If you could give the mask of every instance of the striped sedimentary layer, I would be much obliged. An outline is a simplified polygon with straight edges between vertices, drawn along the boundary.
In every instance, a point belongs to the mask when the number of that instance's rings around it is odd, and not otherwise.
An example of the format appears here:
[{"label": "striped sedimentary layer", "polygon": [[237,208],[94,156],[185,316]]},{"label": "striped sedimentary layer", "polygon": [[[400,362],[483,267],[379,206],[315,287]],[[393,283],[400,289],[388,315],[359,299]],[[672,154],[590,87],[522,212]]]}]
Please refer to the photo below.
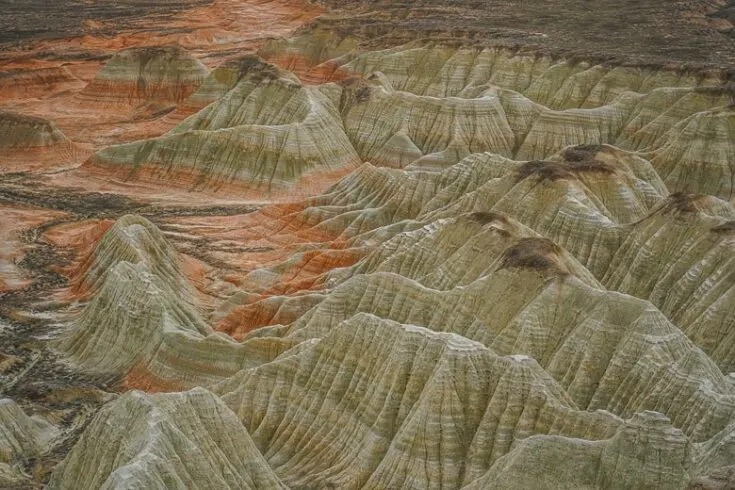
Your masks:
[{"label": "striped sedimentary layer", "polygon": [[[380,166],[436,170],[445,168],[474,153],[489,152],[520,160],[544,159],[573,144],[609,144],[641,153],[650,160],[671,191],[706,193],[729,199],[733,193],[735,150],[731,143],[732,113],[727,92],[716,80],[679,73],[628,67],[611,68],[540,58],[513,57],[499,49],[476,49],[413,45],[358,55],[347,40],[333,46],[326,39],[303,52],[285,42],[270,43],[260,53],[295,70],[307,80],[315,81],[311,70],[331,71],[331,75],[317,77],[319,82],[331,79],[339,82],[304,87],[293,76],[251,56],[235,60],[216,69],[185,105],[192,110],[212,104],[162,138],[104,149],[91,162],[108,167],[124,166],[129,175],[147,176],[139,167],[152,166],[148,173],[164,175],[187,186],[215,180],[252,185],[265,189],[289,186],[306,172],[339,168],[361,160]],[[307,68],[299,68],[308,59]]]},{"label": "striped sedimentary layer", "polygon": [[626,421],[605,411],[582,411],[559,384],[532,359],[523,355],[501,356],[481,344],[459,336],[361,314],[348,319],[319,340],[304,343],[270,363],[244,371],[208,391],[199,388],[185,393],[147,395],[132,391],[103,408],[53,476],[49,488],[63,488],[72,483],[105,488],[185,488],[189,486],[263,488],[485,488],[496,483],[503,488],[517,488],[519,481],[563,488],[580,484],[608,488],[642,487],[679,488],[720,462],[728,453],[708,451],[709,445],[695,443],[660,413],[641,412]]},{"label": "striped sedimentary layer", "polygon": [[285,488],[258,451],[250,436],[232,411],[211,393],[200,387],[188,392],[156,395],[149,395],[136,391],[130,392],[102,408],[64,462],[58,467],[49,484],[49,488],[81,487],[86,488],[245,488],[250,489]]},{"label": "striped sedimentary layer", "polygon": [[208,74],[208,69],[184,49],[178,46],[155,46],[125,49],[116,54],[78,95],[79,99],[86,103],[98,103],[112,105],[138,105],[146,103],[153,103],[175,105],[182,102],[198,88]]},{"label": "striped sedimentary layer", "polygon": [[27,149],[31,148],[48,147],[68,142],[68,140],[63,133],[51,122],[43,119],[10,112],[0,112],[0,148],[5,150],[19,148]]},{"label": "striped sedimentary layer", "polygon": [[[726,482],[735,469],[735,332],[735,213],[731,203],[732,133],[726,92],[683,74],[508,57],[505,52],[415,45],[358,55],[350,43],[330,45],[298,55],[297,45],[279,41],[262,51],[321,84],[312,86],[253,56],[219,68],[189,100],[205,107],[161,138],[104,149],[89,164],[185,183],[242,183],[266,190],[296,185],[307,175],[364,164],[317,196],[232,219],[233,227],[218,236],[215,223],[198,222],[211,239],[242,243],[242,251],[218,255],[252,267],[231,283],[236,291],[213,315],[205,316],[172,248],[154,225],[136,216],[119,219],[85,262],[74,285],[87,301],[58,346],[81,369],[125,377],[125,386],[165,392],[206,385],[188,392],[148,395],[134,391],[105,406],[52,477],[51,486],[149,487],[426,488],[677,488]],[[101,444],[112,426],[114,444]]]},{"label": "striped sedimentary layer", "polygon": [[[336,41],[316,39],[322,63],[336,65],[336,79],[355,74],[370,81],[355,85],[360,103],[345,116],[345,127],[363,159],[379,165],[444,165],[454,163],[469,153],[489,151],[520,159],[546,158],[566,146],[580,144],[613,144],[625,149],[647,152],[671,191],[700,192],[729,198],[733,191],[733,166],[731,89],[721,85],[719,80],[686,73],[631,67],[607,67],[538,56],[516,56],[497,48],[476,49],[435,46],[415,43],[387,50],[358,54],[344,50]],[[275,43],[262,51],[269,56],[290,47]]]},{"label": "striped sedimentary layer", "polygon": [[0,173],[31,170],[49,170],[62,165],[67,165],[78,161],[82,153],[76,145],[66,137],[62,131],[52,122],[41,118],[5,111],[0,111],[0,166]]},{"label": "striped sedimentary layer", "polygon": [[210,383],[235,373],[249,364],[271,359],[287,347],[288,342],[265,340],[246,345],[237,343],[224,334],[214,332],[203,320],[195,292],[180,269],[178,255],[153,224],[141,217],[129,215],[118,220],[103,237],[83,265],[77,285],[80,292],[85,292],[92,297],[69,323],[69,330],[57,343],[57,348],[75,364],[89,372],[122,377],[133,371],[135,376],[128,383],[148,388],[171,389]]},{"label": "striped sedimentary layer", "polygon": [[[719,277],[729,269],[732,206],[714,197],[669,194],[647,161],[612,148],[572,147],[546,162],[517,162],[489,154],[475,155],[443,172],[403,171],[366,166],[327,192],[294,209],[291,218],[331,234],[341,233],[349,245],[369,250],[356,265],[329,273],[321,294],[281,296],[280,303],[309,304],[285,325],[259,329],[244,337],[240,357],[248,364],[211,375],[214,351],[220,364],[230,357],[199,340],[206,350],[163,340],[145,374],[157,380],[176,379],[180,386],[208,383],[211,390],[148,396],[135,392],[105,407],[52,478],[52,488],[83,478],[95,478],[93,485],[185,488],[206,475],[225,486],[252,486],[255,480],[292,488],[366,488],[411,487],[473,488],[534,486],[624,488],[636,487],[685,488],[688,484],[715,481],[728,474],[735,445],[735,384],[674,322],[648,300],[604,289],[622,274],[641,275],[673,295],[670,271],[682,269],[693,290],[724,286],[690,271],[699,269]],[[125,217],[123,225],[139,224],[145,233],[116,232],[101,241],[86,277],[111,269],[107,254],[170,263],[174,253],[151,224]],[[131,415],[163,429],[120,431],[113,437],[122,444],[98,447],[102,431]],[[92,306],[108,282],[120,291],[143,289],[118,277],[105,281],[88,286],[96,294],[85,310],[99,322],[104,310],[107,321],[124,315]],[[163,304],[186,294],[169,294],[181,273],[159,270],[163,295],[146,290],[140,295]],[[109,328],[117,334],[145,325],[156,305],[145,304],[146,315],[127,314],[131,324]],[[80,338],[94,338],[92,323],[80,319],[74,327]],[[572,247],[576,240],[590,241],[602,251]],[[510,193],[515,208],[494,208]],[[197,471],[181,473],[195,454]],[[120,355],[125,341],[105,347]],[[662,256],[668,264],[657,266],[649,256]],[[166,313],[180,324],[187,324],[180,314]],[[265,346],[281,346],[264,357]],[[653,291],[638,295],[657,301]],[[84,472],[89,460],[97,470]],[[636,249],[640,256],[622,259]]]},{"label": "striped sedimentary layer", "polygon": [[[730,204],[714,197],[679,193],[670,194],[648,161],[608,146],[569,147],[546,161],[517,162],[494,154],[474,154],[442,172],[404,171],[377,168],[367,164],[322,195],[309,200],[304,209],[283,217],[285,223],[297,221],[345,238],[354,253],[368,255],[356,266],[326,274],[323,283],[335,285],[354,274],[383,271],[402,274],[433,288],[446,289],[471,283],[485,273],[495,260],[495,254],[486,253],[486,246],[502,252],[509,242],[491,243],[496,237],[491,231],[518,238],[546,237],[570,253],[585,273],[579,276],[592,276],[606,287],[653,302],[727,373],[733,370],[732,331],[733,250],[732,229],[733,211]],[[262,270],[251,277],[266,278],[270,276]]]},{"label": "striped sedimentary layer", "polygon": [[13,400],[3,397],[0,401],[0,485],[10,487],[20,487],[28,483],[24,474],[23,465],[28,461],[48,451],[52,442],[59,434],[58,429],[42,418],[37,416],[29,417]]},{"label": "striped sedimentary layer", "polygon": [[[108,148],[96,154],[89,163],[93,166],[124,173],[129,176],[140,174],[190,186],[231,184],[257,188],[267,192],[299,186],[300,192],[321,190],[330,182],[320,183],[320,174],[329,173],[343,174],[360,161],[343,129],[338,108],[340,89],[334,84],[317,87],[305,87],[292,75],[256,59],[246,59],[239,80],[219,99],[186,120],[162,137]],[[219,89],[214,77],[196,97],[206,98]],[[301,181],[307,177],[315,182]]]}]

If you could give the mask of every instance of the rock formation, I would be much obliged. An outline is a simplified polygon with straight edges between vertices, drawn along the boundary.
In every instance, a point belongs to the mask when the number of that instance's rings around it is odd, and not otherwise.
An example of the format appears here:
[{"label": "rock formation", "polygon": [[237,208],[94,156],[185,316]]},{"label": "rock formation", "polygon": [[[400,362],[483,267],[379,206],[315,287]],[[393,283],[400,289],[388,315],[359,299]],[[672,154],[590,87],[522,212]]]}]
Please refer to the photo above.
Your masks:
[{"label": "rock formation", "polygon": [[194,291],[181,271],[176,251],[169,245],[155,226],[143,218],[130,215],[118,220],[103,237],[83,267],[83,275],[79,281],[81,289],[91,292],[92,298],[69,324],[69,332],[59,340],[58,347],[76,364],[91,372],[123,376],[134,370],[131,384],[160,389],[210,383],[235,373],[249,364],[272,359],[280,353],[288,343],[264,340],[245,345],[234,342],[229,337],[215,332],[203,321]]},{"label": "rock formation", "polygon": [[[666,418],[654,412],[642,412],[634,416],[609,439],[591,442],[559,436],[533,436],[523,440],[513,451],[503,458],[484,475],[467,486],[466,490],[489,488],[630,488],[682,488],[682,483],[688,479],[691,466],[690,447],[685,436],[678,430],[670,426]],[[530,459],[539,463],[534,465],[527,464]]]},{"label": "rock formation", "polygon": [[[203,388],[184,393],[148,395],[133,391],[102,409],[77,445],[53,475],[51,489],[82,481],[91,486],[133,486],[187,488],[205,475],[212,480],[198,484],[234,486],[381,488],[397,486],[459,488],[485,488],[496,483],[516,489],[517,479],[531,484],[542,479],[557,488],[584,485],[627,488],[654,485],[664,488],[681,488],[700,471],[695,461],[700,449],[660,414],[649,412],[634,414],[627,422],[604,411],[582,411],[532,358],[521,355],[502,357],[482,345],[455,334],[439,333],[362,314],[347,320],[318,341],[304,343],[272,362],[243,372],[213,388],[223,401]],[[98,445],[109,427],[117,428],[109,437],[121,443]],[[98,471],[83,471],[91,463]]]},{"label": "rock formation", "polygon": [[76,161],[82,152],[54,123],[40,118],[9,112],[0,111],[0,156],[2,160],[0,167],[0,173],[23,171],[47,171],[70,165]]},{"label": "rock formation", "polygon": [[[293,187],[298,183],[303,190],[321,190],[325,185],[319,174],[342,173],[351,169],[359,159],[344,133],[338,111],[339,87],[332,85],[321,87],[305,87],[297,79],[273,66],[253,60],[254,65],[223,97],[183,122],[161,138],[108,148],[90,158],[91,165],[129,176],[148,175],[153,178],[170,180],[173,174],[182,185],[194,186],[231,184],[241,187],[276,191]],[[200,95],[207,98],[206,92],[218,88],[208,85]],[[314,183],[300,182],[307,177]]]},{"label": "rock formation", "polygon": [[[589,12],[570,0],[493,3],[423,0],[406,5],[378,0],[309,3],[299,0],[196,2],[167,11],[160,0],[117,22],[106,17],[110,6],[88,4],[83,37],[37,40],[0,51],[0,334],[0,486],[67,488],[376,488],[725,489],[735,485],[735,173],[732,11],[722,2],[608,2]],[[26,19],[30,1],[0,14]],[[139,15],[149,8],[158,16],[144,21]],[[60,19],[47,32],[57,37]]]},{"label": "rock formation", "polygon": [[[248,434],[231,410],[207,390],[197,388],[189,392],[170,394],[149,395],[136,391],[127,393],[101,410],[66,460],[60,465],[49,484],[49,488],[65,488],[82,486],[86,488],[246,488],[250,489],[273,488],[285,488],[266,463]],[[89,471],[90,464],[96,471]]]},{"label": "rock formation", "polygon": [[11,487],[27,483],[23,474],[22,464],[29,459],[36,457],[48,450],[50,444],[58,434],[57,428],[40,417],[29,417],[13,400],[5,398],[0,400],[0,485]]},{"label": "rock formation", "polygon": [[175,104],[180,103],[196,90],[208,74],[207,68],[200,62],[179,46],[154,46],[141,48],[133,48],[121,51],[113,57],[79,95],[80,99],[88,99],[96,103],[110,104],[140,105],[144,103]]}]

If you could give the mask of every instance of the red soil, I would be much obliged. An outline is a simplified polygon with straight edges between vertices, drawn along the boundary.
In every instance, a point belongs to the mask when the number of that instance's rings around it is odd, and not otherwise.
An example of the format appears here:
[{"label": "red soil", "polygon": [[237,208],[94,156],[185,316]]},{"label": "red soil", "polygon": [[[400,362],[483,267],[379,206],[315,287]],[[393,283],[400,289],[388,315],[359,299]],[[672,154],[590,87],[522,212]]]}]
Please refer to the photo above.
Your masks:
[{"label": "red soil", "polygon": [[[233,216],[175,216],[159,218],[157,225],[179,227],[201,245],[191,251],[189,242],[167,231],[166,237],[179,249],[183,272],[200,294],[205,311],[213,311],[236,290],[255,291],[245,305],[235,306],[216,327],[238,339],[256,327],[293,321],[319,298],[298,298],[306,292],[322,289],[326,272],[355,263],[361,252],[348,249],[338,230],[328,230],[302,213],[309,205],[305,199],[319,193],[356,168],[360,161],[339,169],[314,172],[304,176],[289,188],[267,189],[216,181],[195,187],[199,175],[190,171],[169,171],[153,165],[141,166],[132,177],[129,170],[87,163],[89,156],[102,147],[161,135],[201,108],[183,102],[174,107],[168,99],[142,101],[107,97],[108,92],[131,93],[133,86],[89,84],[111,55],[124,48],[178,43],[211,69],[222,62],[255,51],[269,38],[287,36],[322,12],[302,0],[215,0],[214,5],[185,11],[167,28],[187,27],[187,32],[176,32],[147,25],[144,31],[124,32],[112,37],[91,36],[40,42],[19,51],[0,53],[0,109],[52,120],[71,142],[43,149],[4,151],[4,170],[53,172],[52,186],[120,194],[151,204],[190,208],[212,206],[252,205],[265,207],[253,213]],[[43,238],[53,245],[74,251],[71,265],[56,270],[71,279],[62,301],[84,301],[87,292],[83,280],[95,246],[114,221],[110,219],[86,219],[56,226],[44,232]],[[18,233],[65,214],[38,208],[3,206],[0,215],[0,291],[26,286],[30,282],[15,265],[26,251]],[[314,67],[297,57],[273,60],[294,71],[308,84],[342,80],[346,76],[328,63]],[[123,389],[138,388],[153,392],[183,389],[180,384],[153,376],[144,365],[137,366],[124,378]],[[254,284],[248,273],[281,263],[297,253],[304,254],[266,286]],[[197,87],[186,87],[187,95]]]},{"label": "red soil", "polygon": [[187,390],[183,384],[171,380],[163,379],[154,375],[149,371],[144,363],[139,363],[131,369],[131,371],[124,377],[120,387],[121,391],[138,390],[142,390],[151,393],[161,393]]},{"label": "red soil", "polygon": [[32,281],[17,264],[32,246],[24,242],[20,233],[24,231],[55,219],[63,217],[65,213],[33,207],[14,205],[0,205],[0,256],[0,292],[4,292],[18,289],[28,286]]},{"label": "red soil", "polygon": [[[94,149],[162,134],[176,125],[183,117],[168,118],[154,117],[155,123],[150,121],[151,114],[139,113],[136,103],[111,104],[102,94],[125,92],[130,88],[89,86],[83,97],[78,96],[104,64],[104,59],[125,48],[179,44],[211,68],[228,59],[256,51],[266,39],[288,35],[320,14],[321,10],[300,0],[217,0],[211,5],[182,12],[164,26],[145,25],[139,30],[120,33],[114,37],[89,35],[65,39],[37,42],[18,50],[0,53],[0,109],[51,119],[75,143]],[[63,60],[53,60],[55,52],[63,56]],[[99,100],[95,100],[94,94],[100,94]],[[85,158],[79,158],[75,163],[81,163]]]},{"label": "red soil", "polygon": [[317,170],[306,174],[289,186],[277,186],[269,187],[265,185],[255,186],[246,182],[226,182],[213,177],[201,183],[201,173],[193,169],[174,169],[154,164],[143,164],[137,167],[97,164],[87,160],[74,174],[76,178],[85,178],[85,176],[99,176],[110,182],[144,182],[163,186],[167,189],[177,188],[187,191],[194,191],[221,196],[236,196],[238,201],[265,202],[279,202],[303,199],[321,193],[331,185],[357,168],[361,162],[355,161],[341,168],[330,170]]}]

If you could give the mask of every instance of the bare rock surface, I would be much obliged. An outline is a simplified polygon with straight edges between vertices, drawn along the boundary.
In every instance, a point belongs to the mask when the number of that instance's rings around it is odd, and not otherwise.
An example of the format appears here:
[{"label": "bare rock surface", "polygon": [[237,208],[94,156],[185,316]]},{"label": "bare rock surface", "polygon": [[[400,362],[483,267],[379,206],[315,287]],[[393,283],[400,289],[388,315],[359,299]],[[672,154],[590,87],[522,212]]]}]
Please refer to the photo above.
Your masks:
[{"label": "bare rock surface", "polygon": [[735,480],[735,158],[732,17],[728,2],[621,2],[440,2],[217,0],[205,2],[17,2],[0,13],[0,27],[15,19],[0,41],[0,488],[482,489],[486,488],[675,489],[732,488]]}]

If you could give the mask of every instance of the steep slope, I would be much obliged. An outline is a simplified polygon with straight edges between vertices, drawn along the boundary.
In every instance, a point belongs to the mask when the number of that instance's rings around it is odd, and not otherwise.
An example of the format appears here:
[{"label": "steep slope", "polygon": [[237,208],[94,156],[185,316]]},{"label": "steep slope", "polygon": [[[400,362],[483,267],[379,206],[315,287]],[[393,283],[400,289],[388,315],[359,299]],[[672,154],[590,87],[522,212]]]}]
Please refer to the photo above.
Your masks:
[{"label": "steep slope", "polygon": [[735,393],[714,363],[651,304],[632,297],[597,289],[569,274],[559,256],[537,239],[526,239],[509,248],[498,258],[493,272],[467,286],[441,292],[426,288],[409,279],[394,274],[380,273],[354,277],[335,289],[325,300],[292,324],[284,333],[298,339],[321,337],[354,314],[365,312],[404,323],[412,323],[436,330],[452,332],[482,343],[502,355],[521,354],[534,358],[569,394],[581,408],[604,409],[625,417],[642,410],[656,410],[666,414],[677,427],[696,440],[706,439],[729,423],[735,401]]},{"label": "steep slope", "polygon": [[732,349],[735,321],[732,306],[735,282],[733,267],[735,259],[735,241],[733,237],[733,208],[725,203],[709,196],[689,195],[674,193],[645,218],[631,226],[606,269],[598,277],[606,287],[649,300],[659,308],[720,366],[724,373],[735,372],[735,354]]},{"label": "steep slope", "polygon": [[[566,433],[575,437],[599,438],[609,435],[620,422],[608,414],[576,412],[572,403],[532,360],[501,358],[478,344],[450,334],[435,334],[425,329],[388,322],[369,315],[358,315],[338,327],[320,341],[304,347],[278,361],[244,372],[216,389],[241,418],[272,467],[289,487],[329,486],[342,488],[431,487],[456,488],[478,475],[509,450],[513,439],[536,433]],[[435,432],[439,425],[446,428],[437,439]]]},{"label": "steep slope", "polygon": [[270,65],[257,63],[220,99],[186,120],[161,138],[107,148],[91,158],[90,165],[130,177],[164,180],[188,187],[233,185],[240,188],[252,188],[267,192],[295,188],[300,192],[321,191],[329,181],[329,174],[340,175],[353,168],[359,159],[344,133],[336,104],[340,91],[336,85],[327,85],[319,88],[302,86],[293,76]]},{"label": "steep slope", "polygon": [[204,389],[198,388],[188,392],[169,394],[149,395],[136,391],[130,392],[104,407],[97,415],[67,458],[58,468],[49,484],[49,488],[68,488],[72,487],[129,489],[136,488],[164,489],[179,488],[243,488],[247,489],[286,488],[273,473],[243,427],[232,412],[220,400]]},{"label": "steep slope", "polygon": [[333,61],[339,66],[338,72],[364,76],[369,83],[354,84],[355,101],[345,114],[345,127],[362,158],[376,164],[402,167],[414,160],[414,165],[448,166],[471,153],[489,151],[522,160],[545,159],[565,146],[584,144],[613,144],[625,149],[652,152],[654,165],[672,191],[706,193],[730,199],[733,194],[732,174],[735,155],[727,135],[731,133],[732,110],[727,93],[716,78],[703,79],[680,73],[629,67],[613,68],[536,56],[514,56],[505,50],[461,48],[414,43],[393,49],[364,53],[350,59]]},{"label": "steep slope", "polygon": [[172,46],[155,46],[123,50],[116,54],[79,94],[80,100],[109,105],[139,105],[145,103],[168,104],[179,104],[198,88],[208,73],[208,69],[184,49],[179,46]]},{"label": "steep slope", "polygon": [[[732,209],[728,204],[711,197],[674,194],[655,205],[645,217],[628,225],[612,224],[599,214],[595,220],[589,218],[589,207],[571,207],[569,202],[562,198],[563,207],[557,209],[550,203],[548,190],[537,187],[532,191],[520,193],[506,205],[479,207],[484,211],[477,211],[454,218],[456,211],[438,213],[442,218],[416,229],[392,235],[390,239],[373,248],[367,256],[352,268],[330,273],[328,283],[337,284],[354,274],[382,271],[393,272],[413,279],[430,288],[446,289],[470,283],[490,271],[500,250],[519,238],[539,236],[538,232],[562,242],[586,267],[605,287],[649,300],[714,359],[726,374],[734,369],[731,337],[734,318],[731,307],[734,276],[732,270],[735,254],[732,237]],[[535,228],[537,233],[515,220],[520,219]],[[581,233],[585,228],[589,230],[583,238],[568,233]],[[381,234],[379,230],[368,235],[372,239]],[[520,210],[512,203],[524,203]],[[418,219],[428,222],[420,213]],[[602,208],[609,216],[609,208]]]},{"label": "steep slope", "polygon": [[58,429],[48,422],[39,417],[29,417],[12,399],[2,398],[0,402],[0,485],[11,487],[20,486],[27,482],[18,467],[26,461],[39,455],[48,450],[51,442],[58,434]]},{"label": "steep slope", "polygon": [[79,146],[70,141],[54,123],[40,118],[10,112],[0,111],[0,155],[2,159],[0,166],[0,173],[24,171],[43,171],[56,170],[75,163],[80,163],[85,153]]},{"label": "steep slope", "polygon": [[734,153],[732,135],[735,130],[735,112],[729,107],[721,109],[696,113],[674,126],[657,150],[652,162],[661,176],[672,190],[698,193],[710,194],[728,199],[735,197],[735,172],[732,165]]},{"label": "steep slope", "polygon": [[179,267],[177,254],[153,224],[141,217],[127,216],[118,220],[103,237],[87,262],[81,284],[91,292],[91,299],[69,323],[66,335],[59,339],[57,347],[76,364],[91,372],[123,376],[134,370],[127,382],[131,387],[140,386],[152,389],[171,389],[209,383],[233,374],[250,364],[272,359],[288,346],[288,342],[263,340],[246,345],[236,343],[223,334],[216,333],[202,320],[195,294]]},{"label": "steep slope", "polygon": [[[491,268],[498,255],[486,252],[510,246],[515,238],[546,236],[570,252],[580,262],[574,270],[588,269],[605,287],[652,301],[701,348],[710,355],[726,373],[733,370],[732,333],[731,291],[733,286],[731,224],[734,215],[731,205],[714,197],[677,193],[670,195],[649,162],[637,156],[608,146],[572,146],[546,161],[516,162],[490,153],[472,155],[440,173],[421,171],[402,172],[365,165],[325,193],[308,201],[299,212],[282,217],[284,224],[297,220],[345,237],[354,256],[368,255],[353,268],[328,274],[319,281],[333,286],[356,273],[387,271],[405,275],[432,288],[446,289],[474,281]],[[269,272],[261,270],[251,276],[268,277]],[[237,331],[239,327],[231,325],[225,331]],[[483,232],[486,223],[491,234]]]},{"label": "steep slope", "polygon": [[[463,488],[467,490],[498,488],[544,488],[553,489],[576,488],[604,488],[615,489],[638,488],[684,488],[691,470],[690,449],[685,436],[678,430],[670,426],[666,418],[654,412],[642,412],[634,416],[609,439],[593,442],[558,436],[533,436],[523,440],[507,455],[499,460],[485,475]],[[529,460],[537,464],[529,465]]]},{"label": "steep slope", "polygon": [[[710,466],[697,466],[698,449],[662,415],[646,411],[624,421],[605,412],[580,411],[557,384],[533,360],[525,356],[500,357],[482,345],[454,334],[445,334],[360,314],[340,325],[319,341],[305,343],[273,362],[245,371],[214,388],[231,410],[210,392],[200,389],[178,394],[152,395],[131,392],[103,408],[52,478],[51,489],[82,481],[87,485],[120,488],[139,486],[172,488],[264,485],[275,488],[313,487],[366,488],[404,487],[425,488],[485,488],[489,482],[512,487],[519,481],[537,482],[543,471],[547,483],[562,489],[581,484],[613,488],[656,484],[660,488],[684,488],[688,481]],[[106,438],[120,443],[100,445],[101,435],[111,427],[118,428]],[[563,450],[565,458],[553,457]]]},{"label": "steep slope", "polygon": [[[533,434],[554,434],[538,438],[558,450],[572,443],[603,449],[602,454],[590,451],[587,457],[594,463],[580,476],[575,471],[577,460],[555,460],[546,466],[549,480],[569,489],[579,477],[603,478],[603,487],[615,481],[634,486],[653,481],[671,488],[683,488],[693,467],[687,438],[658,414],[641,414],[626,424],[604,412],[581,412],[531,358],[523,356],[500,357],[479,344],[453,334],[441,334],[360,314],[342,323],[321,340],[269,364],[244,373],[216,388],[249,428],[262,453],[289,486],[356,488],[412,487],[417,488],[456,488],[482,477],[487,470],[500,472],[510,457],[531,474],[538,471],[528,466],[540,464],[522,449],[536,439]],[[652,446],[658,447],[660,458],[645,456]],[[637,441],[652,441],[631,452]],[[631,458],[627,464],[621,464],[619,458]]]},{"label": "steep slope", "polygon": [[[591,9],[577,0],[505,2],[355,0],[346,4],[292,0],[215,0],[166,19],[146,19],[116,35],[119,23],[87,22],[85,37],[37,43],[0,53],[0,198],[7,238],[0,248],[0,392],[18,402],[0,401],[0,486],[48,486],[52,488],[609,488],[724,489],[735,485],[735,134],[731,15],[723,1],[625,5],[615,0]],[[577,48],[597,55],[565,56]],[[83,10],[108,11],[87,1]]]},{"label": "steep slope", "polygon": [[[339,88],[329,83],[311,87],[289,84],[292,75],[261,63],[257,58],[247,58],[222,66],[187,104],[191,111],[222,96],[221,100],[178,127],[166,138],[106,149],[92,159],[92,163],[123,168],[126,177],[145,175],[138,167],[152,165],[148,173],[174,176],[185,185],[198,185],[209,181],[240,182],[264,188],[290,186],[311,169],[338,169],[361,160],[385,167],[443,169],[474,153],[489,152],[521,160],[547,159],[567,146],[611,144],[648,154],[672,191],[710,193],[729,199],[732,193],[733,148],[726,139],[731,111],[725,91],[716,89],[717,80],[638,68],[609,68],[527,57],[511,57],[506,51],[413,44],[384,51],[355,55],[348,47],[315,38],[316,45],[338,57],[327,62],[334,70],[329,78],[342,81]],[[299,68],[298,51],[273,43],[262,50],[263,55],[285,63],[309,79],[309,70]],[[322,60],[325,52],[304,50],[303,59]],[[272,109],[263,110],[263,97],[276,102]],[[316,145],[316,132],[329,141]],[[246,162],[234,155],[251,155]],[[708,153],[694,158],[692,151]]]}]

